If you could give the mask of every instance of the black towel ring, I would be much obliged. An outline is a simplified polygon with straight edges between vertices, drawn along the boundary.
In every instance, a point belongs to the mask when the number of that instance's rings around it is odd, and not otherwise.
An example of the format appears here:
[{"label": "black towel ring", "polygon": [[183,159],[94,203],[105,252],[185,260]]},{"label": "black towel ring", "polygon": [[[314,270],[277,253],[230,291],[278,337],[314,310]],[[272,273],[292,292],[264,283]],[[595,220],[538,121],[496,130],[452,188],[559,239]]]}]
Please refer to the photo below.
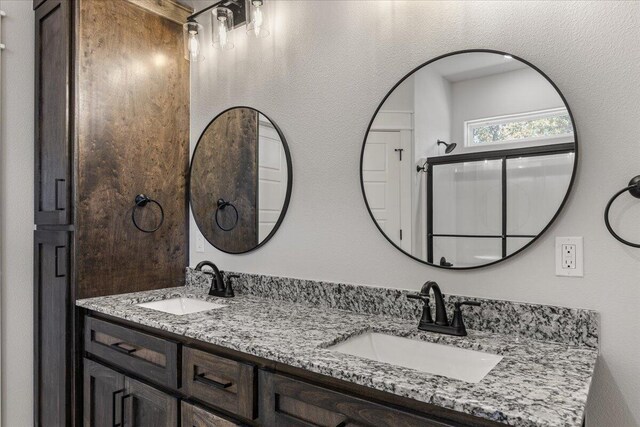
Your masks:
[{"label": "black towel ring", "polygon": [[[222,199],[218,199],[214,217],[215,217],[215,223],[221,230],[226,231],[231,231],[237,226],[239,218],[239,214],[237,209],[232,203],[221,198]],[[219,212],[223,210],[229,206],[234,210],[235,214],[235,220],[232,226],[228,228],[223,227],[220,223],[219,218]]]},{"label": "black towel ring", "polygon": [[636,243],[630,242],[624,239],[617,234],[612,228],[610,224],[609,217],[609,211],[612,204],[617,197],[624,193],[628,191],[633,197],[640,199],[640,174],[631,179],[628,186],[615,193],[613,197],[609,201],[606,206],[604,214],[605,225],[612,236],[622,243],[631,247],[640,248],[640,243]]},{"label": "black towel ring", "polygon": [[[162,226],[165,217],[163,208],[161,204],[155,200],[151,199],[147,196],[143,194],[140,194],[135,197],[135,205],[132,211],[131,217],[134,225],[137,229],[143,232],[148,233],[152,233],[158,230]],[[159,207],[161,215],[160,221],[158,225],[154,228],[149,230],[141,228],[137,223],[135,216],[136,209],[140,207],[145,207],[149,203],[154,203]]]}]

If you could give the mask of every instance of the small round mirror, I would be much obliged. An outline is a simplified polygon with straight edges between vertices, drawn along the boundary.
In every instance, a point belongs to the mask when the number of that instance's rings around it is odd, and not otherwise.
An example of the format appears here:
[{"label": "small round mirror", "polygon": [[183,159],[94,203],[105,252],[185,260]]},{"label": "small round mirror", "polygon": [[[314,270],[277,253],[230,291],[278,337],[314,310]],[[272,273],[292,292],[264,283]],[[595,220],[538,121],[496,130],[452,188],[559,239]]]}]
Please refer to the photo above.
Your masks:
[{"label": "small round mirror", "polygon": [[234,107],[223,112],[212,120],[200,136],[192,157],[190,172],[190,202],[195,221],[202,234],[214,247],[224,252],[236,254],[248,252],[261,246],[275,234],[286,212],[291,194],[292,180],[291,158],[286,141],[277,125],[258,110],[248,107]]},{"label": "small round mirror", "polygon": [[574,178],[577,150],[576,130],[569,108],[562,94],[549,78],[528,62],[503,52],[476,50],[452,53],[427,62],[403,78],[382,101],[370,123],[363,146],[361,158],[361,184],[367,207],[377,227],[394,246],[416,260],[443,268],[462,269],[481,267],[499,262],[523,250],[541,235],[558,215],[567,198]]}]

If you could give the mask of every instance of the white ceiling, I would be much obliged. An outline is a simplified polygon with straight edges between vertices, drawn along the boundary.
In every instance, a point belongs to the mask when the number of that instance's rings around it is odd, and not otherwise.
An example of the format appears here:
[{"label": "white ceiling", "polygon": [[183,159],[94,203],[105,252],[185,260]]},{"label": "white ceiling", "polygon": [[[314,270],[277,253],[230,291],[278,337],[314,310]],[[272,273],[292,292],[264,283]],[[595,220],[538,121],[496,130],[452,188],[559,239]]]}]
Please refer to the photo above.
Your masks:
[{"label": "white ceiling", "polygon": [[430,64],[429,67],[438,73],[449,82],[457,82],[465,80],[527,68],[529,66],[518,60],[498,54],[485,52],[474,52],[472,53],[460,54],[447,57]]}]

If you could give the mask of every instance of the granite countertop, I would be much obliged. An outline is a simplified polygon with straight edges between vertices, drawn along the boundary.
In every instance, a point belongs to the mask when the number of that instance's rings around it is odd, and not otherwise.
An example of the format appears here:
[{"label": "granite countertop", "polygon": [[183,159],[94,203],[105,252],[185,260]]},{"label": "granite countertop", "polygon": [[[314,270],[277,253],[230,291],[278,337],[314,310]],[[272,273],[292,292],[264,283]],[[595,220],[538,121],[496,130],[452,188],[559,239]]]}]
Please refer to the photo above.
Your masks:
[{"label": "granite countertop", "polygon": [[[418,331],[416,321],[380,315],[364,314],[342,310],[274,300],[250,295],[239,295],[232,299],[210,298],[199,289],[189,286],[79,300],[75,303],[80,307],[155,328],[354,383],[484,418],[517,426],[580,426],[598,353],[595,348],[543,341],[509,335],[470,330],[467,337],[456,337]],[[470,383],[326,350],[328,346],[366,331],[379,332],[498,354],[504,357],[492,371],[478,383]],[[134,304],[180,296],[200,298],[228,305],[221,309],[179,316],[140,307]]]}]

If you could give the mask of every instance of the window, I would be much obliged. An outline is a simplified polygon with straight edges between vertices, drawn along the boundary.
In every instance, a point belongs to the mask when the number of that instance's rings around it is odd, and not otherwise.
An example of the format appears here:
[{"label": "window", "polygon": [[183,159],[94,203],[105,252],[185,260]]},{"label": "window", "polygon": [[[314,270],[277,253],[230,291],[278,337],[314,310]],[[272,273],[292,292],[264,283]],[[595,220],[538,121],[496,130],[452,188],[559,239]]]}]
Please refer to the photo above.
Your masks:
[{"label": "window", "polygon": [[466,121],[465,126],[465,145],[471,147],[475,147],[487,145],[531,142],[556,143],[573,141],[573,128],[570,116],[565,108],[547,110]]}]

